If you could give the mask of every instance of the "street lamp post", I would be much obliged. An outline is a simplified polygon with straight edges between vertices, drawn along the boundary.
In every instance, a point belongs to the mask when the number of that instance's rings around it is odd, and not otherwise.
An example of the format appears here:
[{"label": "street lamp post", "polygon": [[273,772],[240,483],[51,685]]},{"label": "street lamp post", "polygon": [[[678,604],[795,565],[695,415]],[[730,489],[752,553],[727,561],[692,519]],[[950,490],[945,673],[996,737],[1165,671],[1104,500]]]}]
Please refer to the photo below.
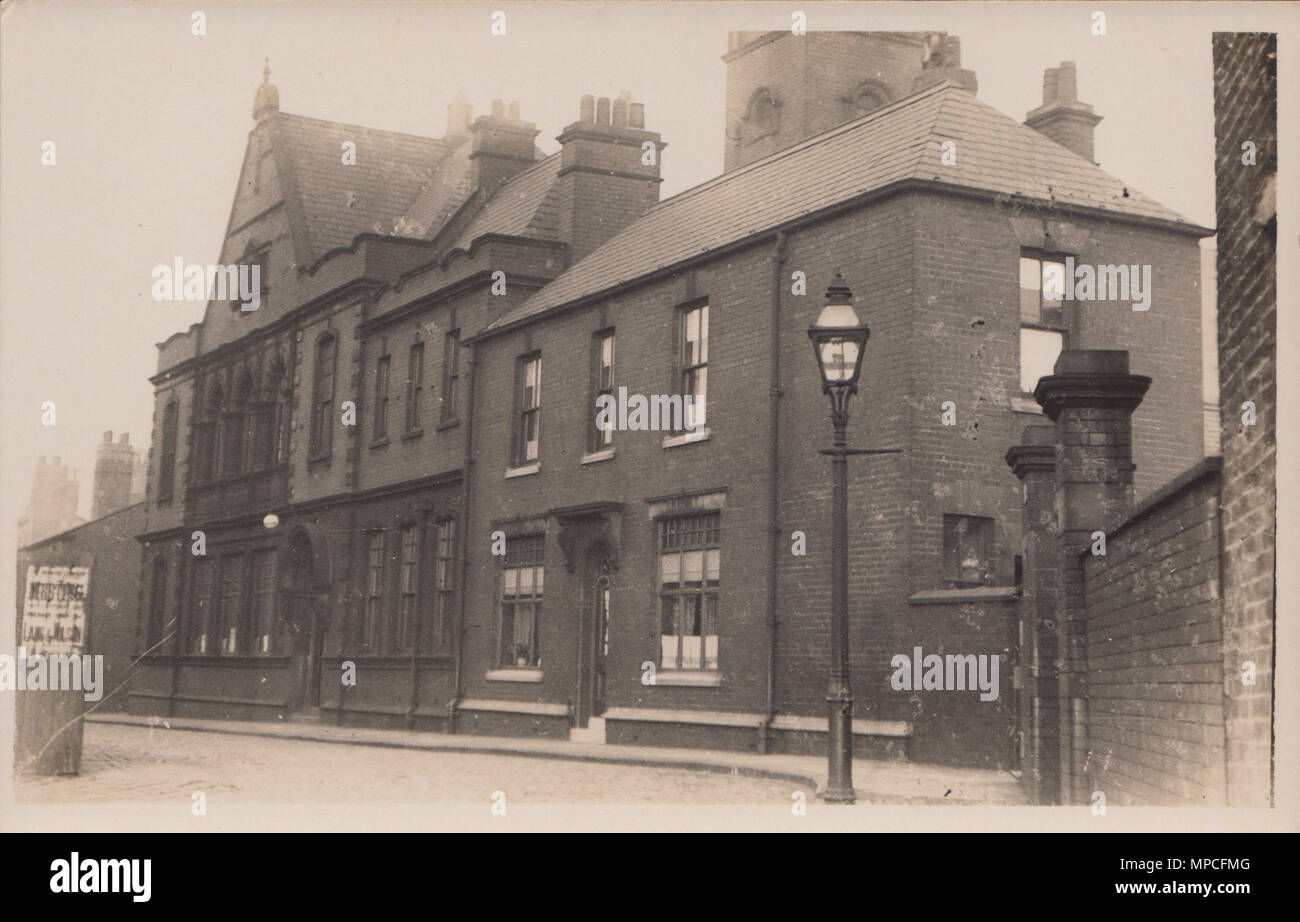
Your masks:
[{"label": "street lamp post", "polygon": [[831,658],[827,696],[828,710],[828,782],[824,797],[825,802],[851,804],[855,801],[852,779],[852,696],[848,664],[848,610],[847,455],[873,452],[850,449],[847,445],[848,399],[856,392],[869,330],[852,308],[852,293],[838,272],[826,294],[826,305],[808,332],[817,358],[824,393],[830,396],[834,436],[833,447],[820,453],[832,455],[833,487],[832,531]]}]

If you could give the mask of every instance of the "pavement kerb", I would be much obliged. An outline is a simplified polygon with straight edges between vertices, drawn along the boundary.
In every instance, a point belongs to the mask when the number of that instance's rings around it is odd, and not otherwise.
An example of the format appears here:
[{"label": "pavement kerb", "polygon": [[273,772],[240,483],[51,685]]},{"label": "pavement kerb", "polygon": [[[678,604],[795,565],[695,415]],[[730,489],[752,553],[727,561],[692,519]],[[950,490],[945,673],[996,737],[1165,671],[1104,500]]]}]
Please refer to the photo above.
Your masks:
[{"label": "pavement kerb", "polygon": [[[421,751],[512,756],[656,768],[674,768],[786,782],[820,795],[825,789],[825,772],[790,764],[769,766],[754,764],[754,760],[818,760],[811,756],[764,755],[716,750],[699,750],[665,747],[637,747],[614,744],[589,744],[547,739],[521,741],[515,738],[464,734],[451,735],[401,730],[295,723],[209,720],[194,718],[147,716],[104,712],[84,717],[88,722],[209,733]],[[858,773],[854,785],[860,804],[977,805],[1024,803],[987,797],[952,797],[894,790],[873,790],[869,772]],[[875,764],[895,767],[903,763],[856,760],[857,765]],[[938,766],[915,765],[922,772]],[[386,739],[385,734],[403,734]]]},{"label": "pavement kerb", "polygon": [[99,714],[85,717],[88,722],[158,728],[166,721],[168,730],[247,736],[370,747],[456,753],[513,756],[607,764],[622,764],[653,768],[673,768],[788,782],[811,789],[815,795],[820,795],[826,784],[810,775],[777,769],[678,756],[679,750],[665,747],[663,758],[618,751],[618,744],[603,744],[602,749],[609,748],[609,753],[572,750],[555,749],[527,749],[500,744],[501,737],[477,737],[481,742],[475,746],[471,741],[477,738],[467,735],[456,735],[458,742],[428,741],[340,737],[325,733],[315,733],[298,725],[268,724],[264,730],[254,725],[236,727],[197,723],[181,718],[143,718],[130,715]]}]

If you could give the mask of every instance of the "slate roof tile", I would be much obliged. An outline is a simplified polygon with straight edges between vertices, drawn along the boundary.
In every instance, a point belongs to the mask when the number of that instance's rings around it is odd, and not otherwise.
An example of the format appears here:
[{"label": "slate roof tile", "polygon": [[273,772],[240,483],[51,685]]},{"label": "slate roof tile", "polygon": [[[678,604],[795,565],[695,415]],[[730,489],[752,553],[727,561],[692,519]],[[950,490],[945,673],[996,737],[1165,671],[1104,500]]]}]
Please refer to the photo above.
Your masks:
[{"label": "slate roof tile", "polygon": [[392,230],[399,235],[426,238],[432,237],[474,193],[472,162],[469,157],[472,147],[472,140],[466,137],[439,162],[433,173],[403,215],[397,219]]},{"label": "slate roof tile", "polygon": [[494,233],[542,239],[556,239],[558,227],[552,191],[561,162],[561,154],[557,152],[524,170],[501,185],[484,206],[459,235],[453,247],[467,248],[478,237],[487,233]]},{"label": "slate roof tile", "polygon": [[[286,190],[290,207],[302,217],[297,230],[303,235],[305,256],[312,264],[331,249],[350,246],[357,235],[364,232],[389,234],[425,185],[434,177],[435,169],[453,146],[454,142],[337,123],[286,113],[274,114],[273,142],[280,171],[287,175]],[[344,141],[356,143],[356,165],[345,165],[342,161]]]},{"label": "slate roof tile", "polygon": [[[951,83],[941,83],[665,200],[489,327],[499,328],[614,287],[708,251],[898,181],[915,180],[1092,207],[1123,214],[1189,224],[1182,217],[1101,170],[1096,165],[979,100],[968,91]],[[954,165],[941,164],[942,143],[955,140],[958,155]]]}]

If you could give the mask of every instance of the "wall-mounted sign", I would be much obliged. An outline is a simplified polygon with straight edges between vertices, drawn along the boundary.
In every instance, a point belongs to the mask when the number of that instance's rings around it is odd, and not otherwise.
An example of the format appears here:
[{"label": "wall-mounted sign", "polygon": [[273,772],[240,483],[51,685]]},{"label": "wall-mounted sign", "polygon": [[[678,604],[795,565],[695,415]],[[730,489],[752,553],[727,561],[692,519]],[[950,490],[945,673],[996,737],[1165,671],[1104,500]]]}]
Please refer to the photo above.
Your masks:
[{"label": "wall-mounted sign", "polygon": [[83,652],[86,630],[85,601],[89,584],[90,568],[86,566],[44,566],[28,566],[20,644],[29,656],[40,654],[77,654]]}]

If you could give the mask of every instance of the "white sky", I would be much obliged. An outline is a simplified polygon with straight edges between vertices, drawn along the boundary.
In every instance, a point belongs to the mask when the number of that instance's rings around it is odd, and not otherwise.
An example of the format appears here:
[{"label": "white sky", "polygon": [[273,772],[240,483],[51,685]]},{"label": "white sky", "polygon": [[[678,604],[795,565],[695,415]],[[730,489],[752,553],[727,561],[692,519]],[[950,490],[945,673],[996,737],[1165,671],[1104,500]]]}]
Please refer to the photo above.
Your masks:
[{"label": "white sky", "polygon": [[[201,317],[202,304],[154,302],[149,293],[153,265],[217,260],[264,59],[269,56],[283,111],[409,133],[442,135],[449,99],[462,88],[480,114],[494,97],[520,101],[523,117],[538,124],[540,145],[550,153],[563,126],[577,119],[579,96],[629,91],[646,105],[646,123],[670,144],[663,157],[664,197],[711,178],[721,170],[726,32],[789,27],[791,10],[805,11],[809,29],[945,30],[962,38],[963,65],[977,73],[982,99],[1019,120],[1041,102],[1042,70],[1068,59],[1078,64],[1080,97],[1104,117],[1096,133],[1096,156],[1103,168],[1198,223],[1213,226],[1211,31],[1277,27],[1277,11],[1264,4],[769,4],[617,3],[606,4],[296,3],[27,3],[0,9],[0,375],[3,439],[0,548],[5,548],[25,504],[37,455],[58,456],[81,472],[81,514],[89,511],[95,445],[103,430],[130,431],[134,445],[148,442],[157,343]],[[493,9],[507,12],[507,36],[488,34]],[[191,12],[199,8],[207,15],[207,36],[191,36]],[[40,425],[40,404],[57,403],[57,426]],[[57,144],[57,166],[40,165],[41,142]],[[1107,36],[1091,35],[1091,13],[1107,12]]]}]

